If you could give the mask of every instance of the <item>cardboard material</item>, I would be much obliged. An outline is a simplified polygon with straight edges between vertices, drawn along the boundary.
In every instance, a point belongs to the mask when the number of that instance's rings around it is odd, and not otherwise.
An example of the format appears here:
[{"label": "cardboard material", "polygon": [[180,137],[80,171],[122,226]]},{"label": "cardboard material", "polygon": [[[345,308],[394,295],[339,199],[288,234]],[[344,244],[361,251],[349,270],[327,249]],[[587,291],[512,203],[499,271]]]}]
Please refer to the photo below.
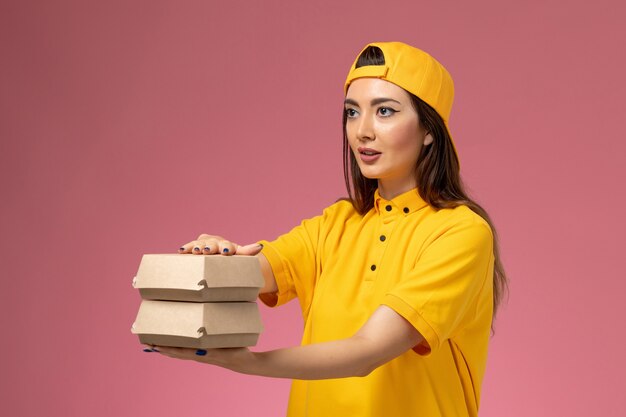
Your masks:
[{"label": "cardboard material", "polygon": [[257,342],[262,326],[258,305],[252,302],[200,303],[143,300],[136,319],[131,331],[138,335],[141,343],[160,346],[171,346],[193,348],[213,348],[254,346]]},{"label": "cardboard material", "polygon": [[136,276],[133,280],[133,286],[138,289],[143,299],[158,300],[172,300],[194,302],[214,302],[255,301],[264,282],[258,259],[252,256],[223,256],[217,255],[211,256],[184,254],[148,254],[143,257]]}]

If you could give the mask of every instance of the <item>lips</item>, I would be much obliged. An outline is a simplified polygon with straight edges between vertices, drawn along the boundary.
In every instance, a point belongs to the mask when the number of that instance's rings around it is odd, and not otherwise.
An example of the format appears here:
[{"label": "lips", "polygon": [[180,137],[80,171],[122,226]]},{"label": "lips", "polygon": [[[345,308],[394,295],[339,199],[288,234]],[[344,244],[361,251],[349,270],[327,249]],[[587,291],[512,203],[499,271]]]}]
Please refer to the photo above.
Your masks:
[{"label": "lips", "polygon": [[374,162],[380,157],[381,153],[373,149],[360,147],[356,150],[358,150],[360,159],[365,163],[372,163]]},{"label": "lips", "polygon": [[379,154],[381,153],[373,149],[360,147],[357,150],[361,155],[372,156]]}]

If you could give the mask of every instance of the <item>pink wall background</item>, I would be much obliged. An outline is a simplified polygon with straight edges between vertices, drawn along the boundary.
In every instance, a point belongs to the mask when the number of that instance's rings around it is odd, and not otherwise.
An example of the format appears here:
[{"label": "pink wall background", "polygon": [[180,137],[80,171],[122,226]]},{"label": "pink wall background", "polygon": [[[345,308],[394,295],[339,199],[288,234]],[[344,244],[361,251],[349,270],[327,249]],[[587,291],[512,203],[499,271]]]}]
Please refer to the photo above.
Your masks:
[{"label": "pink wall background", "polygon": [[[623,266],[626,129],[620,120],[625,106],[624,4],[618,1],[432,2],[326,1],[311,2],[263,1],[160,1],[4,1],[0,3],[0,186],[1,266],[0,415],[15,416],[280,416],[286,410],[289,382],[246,376],[144,353],[130,330],[140,299],[130,285],[142,254],[170,252],[202,232],[221,233],[242,244],[279,235],[342,196],[340,126],[343,78],[363,44],[376,40],[403,40],[431,52],[450,69],[458,91],[450,125],[462,159],[463,173],[476,198],[488,208],[497,225],[511,285],[511,298],[499,315],[483,389],[482,416],[619,416],[624,412],[625,277]],[[262,309],[265,327],[258,350],[298,344],[301,326],[296,302],[278,310]]]}]

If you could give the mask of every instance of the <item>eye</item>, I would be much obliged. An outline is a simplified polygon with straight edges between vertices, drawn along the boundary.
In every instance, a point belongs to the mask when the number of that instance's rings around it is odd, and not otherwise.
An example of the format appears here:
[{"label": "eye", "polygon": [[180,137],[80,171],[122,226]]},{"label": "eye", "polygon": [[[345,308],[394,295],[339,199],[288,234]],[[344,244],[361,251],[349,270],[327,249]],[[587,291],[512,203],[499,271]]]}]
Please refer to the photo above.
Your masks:
[{"label": "eye", "polygon": [[356,110],[352,108],[347,108],[345,109],[345,113],[347,117],[348,118],[352,118],[356,116]]},{"label": "eye", "polygon": [[378,111],[381,116],[388,117],[392,115],[398,111],[388,107],[382,107],[378,109]]}]

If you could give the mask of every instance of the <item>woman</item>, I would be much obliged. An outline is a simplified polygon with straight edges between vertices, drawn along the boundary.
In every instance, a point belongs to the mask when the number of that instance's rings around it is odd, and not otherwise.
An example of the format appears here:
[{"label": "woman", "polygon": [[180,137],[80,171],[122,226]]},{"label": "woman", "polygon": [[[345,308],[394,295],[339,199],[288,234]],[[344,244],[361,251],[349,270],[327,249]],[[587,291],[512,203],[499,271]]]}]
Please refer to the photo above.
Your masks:
[{"label": "woman", "polygon": [[349,196],[272,242],[240,246],[217,236],[204,235],[180,248],[181,253],[208,254],[242,254],[258,256],[266,282],[259,298],[272,307],[298,297],[305,322],[302,346],[254,353],[246,349],[196,350],[156,347],[164,355],[214,364],[243,373],[294,379],[288,410],[289,416],[477,416],[492,319],[506,284],[490,220],[483,209],[467,197],[459,177],[459,162],[446,125],[453,100],[453,82],[444,67],[426,53],[401,42],[369,44],[358,56],[347,77],[344,119],[344,173]]}]

